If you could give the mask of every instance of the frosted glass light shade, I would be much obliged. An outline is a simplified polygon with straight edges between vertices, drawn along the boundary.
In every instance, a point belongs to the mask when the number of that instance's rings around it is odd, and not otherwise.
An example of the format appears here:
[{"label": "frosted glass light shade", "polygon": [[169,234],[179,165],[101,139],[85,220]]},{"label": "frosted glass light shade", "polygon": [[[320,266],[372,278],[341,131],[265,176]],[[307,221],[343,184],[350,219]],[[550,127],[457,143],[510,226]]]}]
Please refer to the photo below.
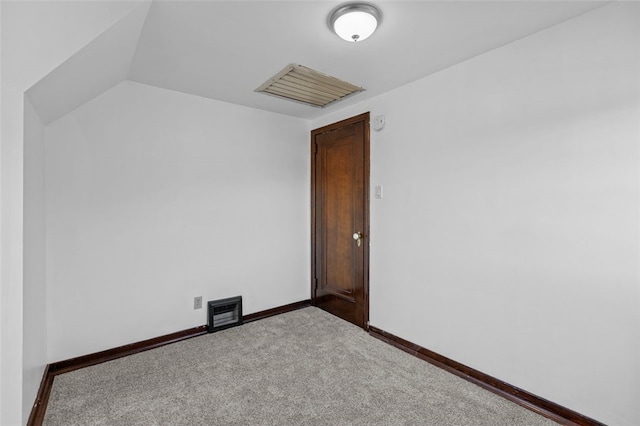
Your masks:
[{"label": "frosted glass light shade", "polygon": [[334,11],[330,17],[330,25],[336,34],[341,38],[347,41],[356,42],[364,40],[373,34],[378,25],[378,20],[380,16],[379,11],[372,5],[355,3],[344,6]]}]

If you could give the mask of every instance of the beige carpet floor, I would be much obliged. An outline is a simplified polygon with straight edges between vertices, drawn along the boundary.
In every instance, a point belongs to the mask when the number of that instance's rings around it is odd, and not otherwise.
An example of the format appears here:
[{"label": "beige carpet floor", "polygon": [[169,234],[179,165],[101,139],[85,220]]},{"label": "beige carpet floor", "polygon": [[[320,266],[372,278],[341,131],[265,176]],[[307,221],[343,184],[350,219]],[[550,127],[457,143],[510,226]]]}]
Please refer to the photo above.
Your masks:
[{"label": "beige carpet floor", "polygon": [[61,375],[55,378],[44,422],[46,426],[101,425],[349,425],[520,425],[539,426],[556,424],[549,420],[371,337],[362,330],[323,311],[311,307],[199,337]]}]

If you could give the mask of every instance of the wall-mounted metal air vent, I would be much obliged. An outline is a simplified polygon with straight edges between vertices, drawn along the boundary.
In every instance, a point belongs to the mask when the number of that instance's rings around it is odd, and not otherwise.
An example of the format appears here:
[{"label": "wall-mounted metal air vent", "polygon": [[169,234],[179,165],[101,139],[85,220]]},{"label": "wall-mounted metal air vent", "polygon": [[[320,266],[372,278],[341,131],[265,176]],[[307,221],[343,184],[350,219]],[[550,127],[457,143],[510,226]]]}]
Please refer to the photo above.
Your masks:
[{"label": "wall-mounted metal air vent", "polygon": [[257,87],[256,92],[262,92],[283,98],[300,102],[317,107],[324,107],[331,103],[344,98],[352,94],[365,90],[361,87],[297,64],[290,64],[281,71],[258,88]]},{"label": "wall-mounted metal air vent", "polygon": [[208,333],[243,324],[242,301],[242,297],[240,296],[235,297],[217,300],[208,302]]}]

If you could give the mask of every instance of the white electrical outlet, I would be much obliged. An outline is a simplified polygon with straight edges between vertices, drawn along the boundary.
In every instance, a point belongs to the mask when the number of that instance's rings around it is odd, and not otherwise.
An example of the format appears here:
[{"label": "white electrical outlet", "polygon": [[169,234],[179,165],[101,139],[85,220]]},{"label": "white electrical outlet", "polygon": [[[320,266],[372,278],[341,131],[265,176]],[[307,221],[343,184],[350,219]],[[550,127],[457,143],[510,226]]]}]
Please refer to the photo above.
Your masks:
[{"label": "white electrical outlet", "polygon": [[194,310],[201,309],[202,309],[202,296],[197,296],[199,297],[194,297]]}]

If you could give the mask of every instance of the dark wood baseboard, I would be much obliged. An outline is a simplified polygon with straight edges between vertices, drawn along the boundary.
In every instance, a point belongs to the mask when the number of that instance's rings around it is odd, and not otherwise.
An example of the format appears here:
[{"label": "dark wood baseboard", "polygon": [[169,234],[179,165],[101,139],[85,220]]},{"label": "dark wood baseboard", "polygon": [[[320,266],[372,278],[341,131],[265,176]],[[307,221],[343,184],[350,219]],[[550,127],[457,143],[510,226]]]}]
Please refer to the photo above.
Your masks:
[{"label": "dark wood baseboard", "polygon": [[[72,371],[141,352],[202,335],[207,334],[207,326],[203,325],[162,336],[90,354],[48,364],[45,368],[40,386],[28,421],[26,426],[40,426],[43,421],[53,381],[56,375]],[[251,322],[310,306],[310,300],[305,300],[243,316],[243,323]]]},{"label": "dark wood baseboard", "polygon": [[597,426],[607,426],[602,423],[562,406],[535,395],[453,360],[373,326],[369,326],[370,335],[462,378],[537,413],[564,425]]},{"label": "dark wood baseboard", "polygon": [[50,373],[50,365],[46,365],[44,371],[42,379],[29,418],[27,422],[27,426],[39,426],[43,423],[45,411],[47,406],[53,382],[53,374]]},{"label": "dark wood baseboard", "polygon": [[86,355],[48,364],[45,368],[39,389],[26,426],[40,426],[43,422],[50,393],[54,378],[56,375],[72,371],[141,352],[179,341],[202,335],[207,333],[207,326],[199,326],[158,337]]},{"label": "dark wood baseboard", "polygon": [[129,344],[106,350],[65,360],[52,363],[49,370],[51,374],[55,375],[64,373],[120,358],[156,348],[172,343],[207,334],[207,327],[203,325],[173,333],[149,339]]},{"label": "dark wood baseboard", "polygon": [[[57,362],[50,364],[49,372],[54,375],[64,373],[130,355],[187,339],[207,334],[207,326],[203,325],[192,328],[150,339],[125,345],[99,352]],[[310,300],[305,300],[243,316],[243,323],[247,323],[310,306]]]},{"label": "dark wood baseboard", "polygon": [[267,318],[273,316],[293,311],[307,307],[312,305],[310,300],[305,300],[285,305],[243,316],[243,323],[246,323]]}]

